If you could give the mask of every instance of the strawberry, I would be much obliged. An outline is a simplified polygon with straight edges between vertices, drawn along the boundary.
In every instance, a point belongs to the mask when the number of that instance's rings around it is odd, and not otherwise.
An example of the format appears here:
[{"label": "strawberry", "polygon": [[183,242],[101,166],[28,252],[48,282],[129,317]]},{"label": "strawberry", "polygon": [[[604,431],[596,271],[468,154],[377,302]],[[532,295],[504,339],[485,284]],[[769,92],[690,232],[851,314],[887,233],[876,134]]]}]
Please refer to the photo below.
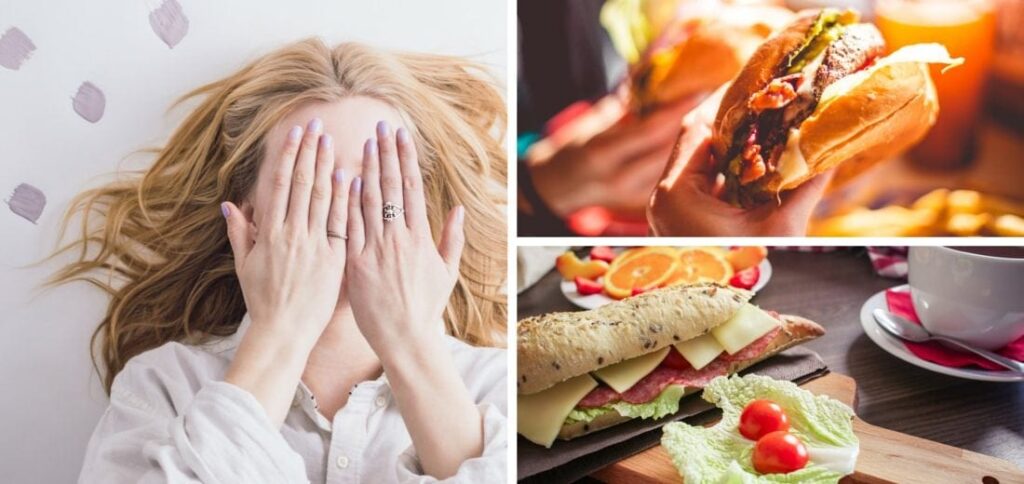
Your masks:
[{"label": "strawberry", "polygon": [[596,281],[578,276],[573,279],[574,280],[577,291],[580,295],[587,295],[598,294],[603,291],[603,285]]},{"label": "strawberry", "polygon": [[731,286],[743,289],[751,289],[756,284],[760,277],[760,272],[758,266],[751,266],[749,268],[736,272],[728,282]]},{"label": "strawberry", "polygon": [[591,260],[599,260],[604,261],[610,263],[614,260],[617,255],[611,247],[607,246],[596,246],[591,249],[589,256]]},{"label": "strawberry", "polygon": [[633,287],[631,293],[632,296],[635,296],[644,293],[648,291],[653,288],[637,287]]}]

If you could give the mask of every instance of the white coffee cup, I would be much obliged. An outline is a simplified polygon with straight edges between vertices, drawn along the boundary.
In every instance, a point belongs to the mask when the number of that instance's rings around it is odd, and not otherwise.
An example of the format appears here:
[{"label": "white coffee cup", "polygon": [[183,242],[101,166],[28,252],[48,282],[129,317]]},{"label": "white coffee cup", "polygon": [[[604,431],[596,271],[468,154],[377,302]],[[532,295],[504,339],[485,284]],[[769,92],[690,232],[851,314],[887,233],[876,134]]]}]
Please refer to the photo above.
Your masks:
[{"label": "white coffee cup", "polygon": [[1002,257],[973,253],[946,247],[911,247],[909,253],[909,282],[913,304],[923,326],[931,333],[951,337],[983,349],[997,349],[1024,336],[1024,258]]}]

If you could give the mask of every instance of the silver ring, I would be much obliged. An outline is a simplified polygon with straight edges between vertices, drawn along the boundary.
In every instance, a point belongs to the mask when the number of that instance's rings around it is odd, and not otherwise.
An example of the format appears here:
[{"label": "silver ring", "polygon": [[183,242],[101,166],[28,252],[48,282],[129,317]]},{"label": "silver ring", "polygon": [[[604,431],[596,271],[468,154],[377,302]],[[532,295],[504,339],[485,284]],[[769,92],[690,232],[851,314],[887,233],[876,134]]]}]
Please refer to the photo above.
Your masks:
[{"label": "silver ring", "polygon": [[343,240],[348,240],[348,239],[347,235],[345,235],[339,234],[328,229],[327,233],[327,237],[330,238],[337,238]]},{"label": "silver ring", "polygon": [[383,217],[384,221],[389,222],[394,220],[400,217],[404,213],[404,209],[400,205],[390,202],[386,202],[383,206]]}]

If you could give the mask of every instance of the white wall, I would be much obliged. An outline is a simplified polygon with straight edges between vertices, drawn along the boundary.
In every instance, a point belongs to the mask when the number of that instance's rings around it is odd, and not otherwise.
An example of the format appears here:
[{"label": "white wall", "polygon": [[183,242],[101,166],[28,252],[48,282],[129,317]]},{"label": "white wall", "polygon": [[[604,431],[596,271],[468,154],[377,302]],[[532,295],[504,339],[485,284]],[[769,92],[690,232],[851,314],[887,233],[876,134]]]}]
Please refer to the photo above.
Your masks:
[{"label": "white wall", "polygon": [[[134,150],[162,142],[183,115],[182,111],[166,113],[171,102],[190,89],[233,72],[249,60],[288,41],[318,34],[329,41],[358,40],[384,47],[465,55],[489,65],[501,79],[506,79],[506,5],[503,0],[391,1],[179,0],[190,23],[188,34],[171,50],[151,29],[148,15],[162,0],[76,1],[0,0],[0,34],[13,26],[25,32],[37,50],[17,71],[0,67],[0,199],[6,200],[17,185],[25,182],[41,189],[49,200],[38,224],[33,224],[0,205],[0,483],[74,482],[90,432],[107,402],[88,358],[88,338],[105,310],[106,300],[100,292],[82,283],[40,293],[34,289],[54,266],[19,269],[47,254],[54,244],[57,222],[71,197],[84,188],[96,184]],[[71,99],[83,81],[90,81],[106,92],[106,113],[98,123],[92,125],[73,112]]]}]

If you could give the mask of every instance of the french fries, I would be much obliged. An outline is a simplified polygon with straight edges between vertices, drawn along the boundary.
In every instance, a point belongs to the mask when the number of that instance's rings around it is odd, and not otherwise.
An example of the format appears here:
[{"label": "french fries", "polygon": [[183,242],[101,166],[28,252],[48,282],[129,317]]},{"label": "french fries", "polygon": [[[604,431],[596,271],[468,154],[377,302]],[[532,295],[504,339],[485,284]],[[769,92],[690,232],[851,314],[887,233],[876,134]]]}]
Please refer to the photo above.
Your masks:
[{"label": "french fries", "polygon": [[1024,236],[1024,204],[1002,197],[984,194],[973,190],[958,190],[936,189],[920,197],[908,207],[893,205],[874,210],[859,209],[815,221],[811,227],[811,236],[940,236],[944,235],[963,236],[993,235],[998,236]]}]

